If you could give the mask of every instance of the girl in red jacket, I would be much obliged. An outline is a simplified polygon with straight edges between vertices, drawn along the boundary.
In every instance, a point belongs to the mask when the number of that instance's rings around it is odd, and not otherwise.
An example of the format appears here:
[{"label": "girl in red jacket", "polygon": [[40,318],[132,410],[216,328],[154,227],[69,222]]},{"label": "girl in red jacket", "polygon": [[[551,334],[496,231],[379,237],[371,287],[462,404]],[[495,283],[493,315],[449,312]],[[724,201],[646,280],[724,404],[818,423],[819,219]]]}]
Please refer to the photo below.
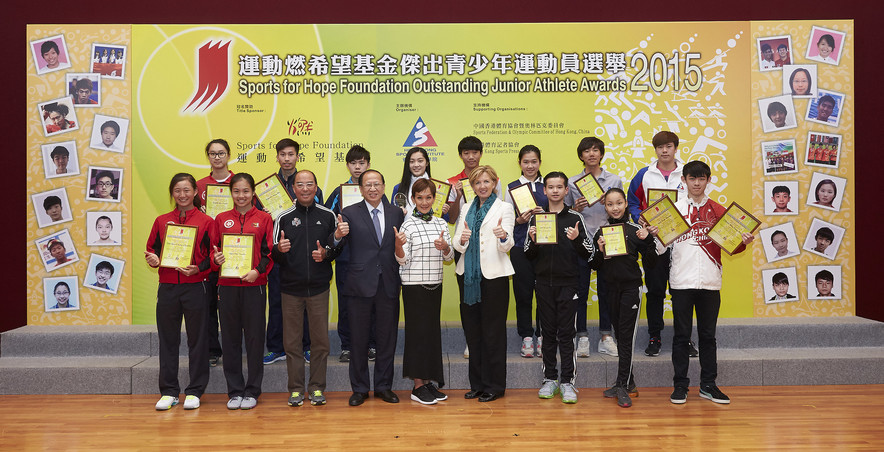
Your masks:
[{"label": "girl in red jacket", "polygon": [[[218,214],[215,221],[221,237],[227,234],[248,234],[252,236],[252,269],[242,269],[241,275],[231,277],[220,274],[218,291],[219,297],[218,305],[223,355],[223,367],[228,389],[228,410],[255,408],[260,393],[263,377],[262,357],[264,348],[265,308],[267,277],[273,265],[271,257],[273,222],[269,214],[253,206],[255,182],[249,173],[239,173],[232,177],[229,183],[235,209]],[[226,261],[222,240],[214,248],[214,269],[218,270]],[[242,347],[243,335],[245,339],[248,369],[248,381],[244,380],[242,368]]]}]

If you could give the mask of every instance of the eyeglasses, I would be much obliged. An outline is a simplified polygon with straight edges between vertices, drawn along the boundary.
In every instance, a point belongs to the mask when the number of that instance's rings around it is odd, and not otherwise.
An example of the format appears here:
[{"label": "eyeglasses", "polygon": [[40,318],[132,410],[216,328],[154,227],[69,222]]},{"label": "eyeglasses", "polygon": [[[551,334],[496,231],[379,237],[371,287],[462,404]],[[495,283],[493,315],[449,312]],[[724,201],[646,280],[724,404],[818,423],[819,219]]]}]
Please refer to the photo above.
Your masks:
[{"label": "eyeglasses", "polygon": [[115,183],[111,182],[98,182],[96,185],[99,187],[113,187]]},{"label": "eyeglasses", "polygon": [[223,158],[227,156],[227,153],[225,152],[209,152],[208,154],[209,158]]},{"label": "eyeglasses", "polygon": [[70,292],[68,291],[64,291],[62,292],[55,292],[55,295],[60,295],[58,296],[65,295],[70,295]]},{"label": "eyeglasses", "polygon": [[301,188],[312,188],[316,185],[313,183],[295,183],[295,187],[300,189]]}]

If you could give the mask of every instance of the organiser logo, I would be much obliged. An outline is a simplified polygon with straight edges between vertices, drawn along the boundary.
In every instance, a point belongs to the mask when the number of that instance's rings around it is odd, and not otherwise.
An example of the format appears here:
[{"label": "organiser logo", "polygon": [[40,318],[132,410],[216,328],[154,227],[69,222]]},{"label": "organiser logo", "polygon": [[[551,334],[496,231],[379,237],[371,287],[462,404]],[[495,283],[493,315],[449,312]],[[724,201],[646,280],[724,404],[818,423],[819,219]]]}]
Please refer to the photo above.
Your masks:
[{"label": "organiser logo", "polygon": [[194,113],[205,113],[226,93],[230,80],[230,47],[231,39],[224,42],[209,40],[197,49],[197,82],[194,93],[189,102],[182,111]]},{"label": "organiser logo", "polygon": [[437,145],[428,128],[425,122],[419,117],[405,141],[402,147],[412,147],[416,146],[429,147],[436,147]]}]

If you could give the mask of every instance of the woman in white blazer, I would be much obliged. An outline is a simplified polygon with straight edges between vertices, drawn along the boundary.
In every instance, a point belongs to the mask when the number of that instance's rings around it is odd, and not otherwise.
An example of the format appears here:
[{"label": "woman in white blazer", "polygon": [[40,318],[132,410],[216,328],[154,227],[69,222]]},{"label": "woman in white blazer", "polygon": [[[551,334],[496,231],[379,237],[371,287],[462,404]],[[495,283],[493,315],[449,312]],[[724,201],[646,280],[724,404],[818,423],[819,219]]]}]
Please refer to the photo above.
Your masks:
[{"label": "woman in white blazer", "polygon": [[514,244],[513,233],[515,218],[512,206],[506,202],[494,191],[499,179],[493,167],[482,165],[475,168],[469,175],[469,182],[477,196],[462,208],[456,226],[454,237],[454,247],[461,255],[457,262],[456,270],[460,294],[460,310],[462,323],[469,351],[469,378],[471,390],[464,395],[466,399],[478,398],[480,402],[489,402],[504,396],[506,384],[506,322],[509,299],[509,285],[508,278],[514,271],[507,253]]}]

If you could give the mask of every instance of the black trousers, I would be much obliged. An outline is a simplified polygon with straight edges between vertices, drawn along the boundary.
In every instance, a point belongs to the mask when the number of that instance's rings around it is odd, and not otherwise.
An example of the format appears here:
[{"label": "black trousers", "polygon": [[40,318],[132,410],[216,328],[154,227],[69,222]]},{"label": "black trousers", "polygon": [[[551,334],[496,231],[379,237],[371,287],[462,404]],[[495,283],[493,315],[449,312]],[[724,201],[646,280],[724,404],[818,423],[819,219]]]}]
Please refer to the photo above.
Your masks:
[{"label": "black trousers", "polygon": [[715,334],[721,301],[719,291],[715,290],[689,289],[681,290],[671,288],[674,323],[674,334],[672,356],[674,371],[673,381],[675,386],[689,387],[688,369],[689,365],[689,351],[688,346],[692,327],[693,313],[696,312],[698,337],[699,359],[701,368],[700,379],[700,385],[715,384],[717,376],[717,346]]},{"label": "black trousers", "polygon": [[[348,262],[335,260],[335,282],[337,290],[338,316],[337,329],[342,351],[351,349],[350,341],[349,318],[349,303],[350,297],[342,295],[343,290],[347,283],[347,276]],[[369,348],[376,348],[376,339],[375,335],[376,329],[376,312],[373,310],[371,314],[371,326],[369,340]],[[309,334],[306,338],[309,347]],[[305,322],[305,328],[307,327]]]},{"label": "black trousers", "polygon": [[[264,371],[262,360],[264,342],[266,286],[218,286],[219,299],[218,304],[221,323],[221,341],[224,352],[223,357],[223,368],[230,398],[237,396],[255,398],[260,397]],[[248,369],[248,381],[244,380],[242,365],[242,349],[243,337],[245,338],[246,358]]]},{"label": "black trousers", "polygon": [[388,297],[385,293],[383,280],[379,276],[379,281],[375,297],[350,297],[349,302],[349,321],[351,338],[351,354],[349,364],[349,373],[352,391],[364,393],[369,391],[371,382],[368,367],[368,353],[371,324],[370,320],[372,309],[376,312],[377,319],[376,326],[377,353],[374,368],[374,391],[391,390],[393,378],[393,363],[397,340],[399,312],[399,299]]},{"label": "black trousers", "polygon": [[[533,266],[524,253],[524,249],[514,246],[510,251],[510,259],[515,272],[512,278],[512,285],[516,308],[517,330],[520,337],[526,337],[541,336],[540,313],[539,299],[536,309],[532,310],[535,293],[535,275]],[[533,314],[535,321],[531,322]]]},{"label": "black trousers", "polygon": [[433,286],[415,285],[402,285],[402,297],[405,321],[403,365],[403,378],[435,381],[443,388],[445,384],[444,371],[442,359],[441,330],[440,320],[442,296],[442,283]]},{"label": "black trousers", "polygon": [[218,272],[211,272],[208,278],[209,302],[208,315],[209,313],[208,328],[209,352],[210,356],[222,356],[222,346],[219,337],[219,328],[218,281]]},{"label": "black trousers", "polygon": [[645,265],[643,259],[643,264],[645,275],[645,283],[648,291],[646,295],[646,315],[648,322],[648,329],[649,337],[659,339],[664,326],[663,316],[664,308],[664,303],[669,277],[669,273],[671,254],[671,250],[667,249],[665,253],[657,257],[656,264],[652,267]]},{"label": "black trousers", "polygon": [[[544,378],[573,384],[576,373],[576,356],[574,352],[574,340],[576,333],[577,300],[575,297],[577,289],[576,285],[568,286],[554,286],[543,284],[537,284],[536,289],[538,304],[540,308],[540,321],[543,340],[542,349]],[[557,351],[561,358],[561,376],[556,369],[556,355]]]},{"label": "black trousers", "polygon": [[[469,359],[469,379],[471,389],[489,393],[502,393],[506,389],[506,322],[509,299],[509,286],[508,277],[501,277],[490,280],[483,278],[481,282],[481,302],[471,305],[460,302],[461,320],[470,354]],[[460,298],[463,299],[463,275],[458,275]]]},{"label": "black trousers", "polygon": [[185,323],[188,348],[190,381],[185,390],[185,394],[201,397],[204,392],[209,379],[209,356],[207,327],[209,294],[207,281],[196,283],[160,283],[157,291],[156,320],[159,343],[159,388],[161,395],[177,397],[180,393],[178,378],[182,317]]},{"label": "black trousers", "polygon": [[641,295],[639,287],[619,287],[615,284],[609,284],[608,298],[610,305],[610,314],[617,341],[618,361],[618,371],[615,385],[626,387],[630,382],[634,384],[633,367],[633,353],[635,339],[641,308]]}]

